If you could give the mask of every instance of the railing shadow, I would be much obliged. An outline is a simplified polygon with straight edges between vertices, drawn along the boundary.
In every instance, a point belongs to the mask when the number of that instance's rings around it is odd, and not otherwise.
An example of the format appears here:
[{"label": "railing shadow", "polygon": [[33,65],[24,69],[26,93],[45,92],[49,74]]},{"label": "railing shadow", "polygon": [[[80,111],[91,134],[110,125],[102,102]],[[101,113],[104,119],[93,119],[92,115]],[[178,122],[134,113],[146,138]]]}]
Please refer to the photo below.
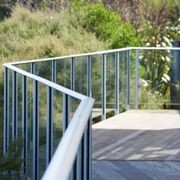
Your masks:
[{"label": "railing shadow", "polygon": [[120,130],[114,129],[93,129],[92,148],[93,159],[96,160],[165,160],[180,161],[180,129],[178,128],[176,129],[154,130],[146,130],[118,129]]}]

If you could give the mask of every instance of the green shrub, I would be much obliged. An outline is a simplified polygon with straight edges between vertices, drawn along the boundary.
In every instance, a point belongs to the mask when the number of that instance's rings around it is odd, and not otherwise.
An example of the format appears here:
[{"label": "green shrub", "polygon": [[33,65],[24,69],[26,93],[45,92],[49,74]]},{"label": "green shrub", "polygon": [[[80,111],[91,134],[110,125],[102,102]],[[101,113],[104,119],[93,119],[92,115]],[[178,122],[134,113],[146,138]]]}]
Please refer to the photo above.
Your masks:
[{"label": "green shrub", "polygon": [[9,146],[7,152],[5,156],[1,156],[0,159],[0,177],[4,175],[5,176],[4,172],[5,174],[6,172],[6,176],[14,174],[13,173],[13,172],[20,175],[22,170],[22,162],[23,162],[21,154],[22,152],[22,141],[19,137],[19,139],[15,140],[9,144]]},{"label": "green shrub", "polygon": [[84,28],[88,31],[96,34],[96,36],[102,40],[107,41],[109,44],[109,48],[117,48],[129,46],[138,46],[140,43],[140,41],[133,26],[129,23],[123,23],[120,18],[118,14],[112,11],[111,9],[107,8],[102,4],[98,3],[94,4],[83,3],[79,3],[75,2],[73,8],[74,6],[74,10],[77,17],[77,22]]},{"label": "green shrub", "polygon": [[5,6],[0,4],[0,21],[4,20],[5,18],[10,16],[11,10],[9,7]]}]

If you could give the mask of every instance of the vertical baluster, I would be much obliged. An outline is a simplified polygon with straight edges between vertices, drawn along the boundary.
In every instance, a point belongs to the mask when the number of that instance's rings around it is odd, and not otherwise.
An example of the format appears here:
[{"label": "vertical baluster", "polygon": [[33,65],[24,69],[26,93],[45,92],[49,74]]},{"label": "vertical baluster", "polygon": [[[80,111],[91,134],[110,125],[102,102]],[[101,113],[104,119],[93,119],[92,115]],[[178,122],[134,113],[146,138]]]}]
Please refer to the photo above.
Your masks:
[{"label": "vertical baluster", "polygon": [[[33,88],[31,84],[31,87],[29,88],[33,89],[33,96],[30,103],[31,105],[30,109],[31,108],[32,109],[31,113],[33,114],[32,118],[30,120],[30,132],[29,130],[30,134],[30,138],[29,140],[31,145],[32,143],[33,147],[32,148],[34,149],[34,134],[33,136],[34,132],[34,127],[33,129],[34,125],[33,126],[34,122],[34,107],[35,109],[34,104],[34,87]],[[35,74],[35,63],[31,63],[30,66],[30,70],[31,74]],[[33,152],[32,157],[33,155],[32,160],[32,165],[33,163],[32,170],[32,177],[34,177],[34,163],[33,165],[34,159],[34,150],[31,150],[33,151],[32,154]],[[33,81],[33,86],[34,86],[34,82]]]},{"label": "vertical baluster", "polygon": [[102,120],[105,120],[106,118],[106,54],[103,54],[102,67]]},{"label": "vertical baluster", "polygon": [[15,100],[16,98],[15,102],[16,100],[15,104],[16,108],[15,107],[16,111],[16,115],[14,116],[16,116],[15,125],[15,137],[17,140],[18,136],[18,99],[19,101],[18,96],[18,75],[16,72],[16,78],[15,76],[16,82],[16,86],[15,90],[16,88],[15,93]]},{"label": "vertical baluster", "polygon": [[[89,179],[89,169],[90,171],[89,166],[89,143],[88,139],[89,137],[88,124],[84,132],[84,135],[82,141],[83,142],[82,145],[82,170],[83,168],[81,176],[83,180],[85,180]],[[91,65],[92,58],[93,57],[89,56],[87,58],[87,96],[92,97],[91,80],[92,79],[91,76],[92,76]]]},{"label": "vertical baluster", "polygon": [[127,85],[127,107],[126,107],[128,111],[130,108],[130,50],[128,50],[127,53],[127,83],[126,81]]},{"label": "vertical baluster", "polygon": [[[71,89],[74,90],[75,90],[75,57],[72,57],[71,60]],[[72,174],[74,180],[77,178],[77,156],[76,159],[74,163],[74,166],[72,172],[73,176]]]},{"label": "vertical baluster", "polygon": [[118,51],[115,56],[115,113],[116,115],[119,114],[119,64],[120,54]]},{"label": "vertical baluster", "polygon": [[24,162],[23,160],[23,171],[26,176],[27,176],[28,157],[28,100],[27,96],[28,98],[27,85],[27,77],[25,76],[23,76],[22,81],[22,129],[23,145],[23,154],[22,154]]},{"label": "vertical baluster", "polygon": [[88,124],[86,128],[87,129],[85,129],[82,141],[83,142],[82,149],[82,157],[83,155],[82,164],[82,170],[83,168],[82,175],[82,179],[85,180],[90,179],[88,178],[89,174],[89,146],[88,142],[89,144],[88,139],[89,135],[88,134]]},{"label": "vertical baluster", "polygon": [[33,99],[33,180],[35,180],[39,179],[39,86],[38,81],[34,80],[34,84]]},{"label": "vertical baluster", "polygon": [[75,90],[75,57],[72,57],[71,62],[71,89],[74,90]]},{"label": "vertical baluster", "polygon": [[17,74],[14,70],[12,73],[12,140],[16,139],[17,137],[18,132],[17,127],[18,129],[18,121],[17,123],[18,116],[17,118],[18,114],[18,95],[17,91],[18,93],[17,86],[18,88],[17,81]]},{"label": "vertical baluster", "polygon": [[89,119],[88,123],[87,132],[88,132],[87,141],[88,146],[87,147],[87,158],[88,162],[87,173],[88,171],[87,175],[87,179],[90,180],[92,179],[92,115]]},{"label": "vertical baluster", "polygon": [[89,56],[87,58],[87,96],[92,97],[92,58],[93,57]]},{"label": "vertical baluster", "polygon": [[[46,134],[46,165],[47,167],[51,159],[53,152],[53,119],[54,103],[53,97],[54,95],[54,91],[51,87],[47,87],[47,117]],[[51,63],[51,72],[52,70],[51,78],[52,82],[56,82],[56,77],[57,71],[56,64],[56,60],[53,60]]]},{"label": "vertical baluster", "polygon": [[53,60],[52,63],[52,81],[55,82],[56,82],[57,69],[56,66],[56,60]]},{"label": "vertical baluster", "polygon": [[69,98],[67,94],[63,94],[63,134],[64,134],[66,129],[67,129],[69,122],[69,117],[70,119],[69,114],[70,116],[69,112],[70,114],[69,109],[70,111],[69,104]]},{"label": "vertical baluster", "polygon": [[35,63],[31,63],[31,74],[35,74]]},{"label": "vertical baluster", "polygon": [[86,180],[86,173],[87,175],[86,167],[87,169],[86,164],[86,150],[85,152],[87,145],[86,144],[86,140],[85,139],[87,136],[86,131],[87,133],[86,129],[87,128],[85,128],[81,143],[82,144],[81,147],[82,147],[81,150],[81,179]]},{"label": "vertical baluster", "polygon": [[9,112],[10,114],[9,109],[9,72],[7,67],[5,67],[4,70],[4,137],[3,150],[3,154],[5,154],[7,150],[9,142],[9,133],[8,129],[9,123]]},{"label": "vertical baluster", "polygon": [[[63,134],[64,134],[66,129],[67,129],[69,122],[70,118],[69,120],[70,116],[70,111],[69,100],[69,96],[67,94],[63,94]],[[69,177],[69,180],[73,179],[73,169]]]},{"label": "vertical baluster", "polygon": [[138,109],[139,99],[138,100],[139,92],[139,51],[137,48],[136,53],[136,57],[135,72],[135,109],[137,110]]},{"label": "vertical baluster", "polygon": [[47,167],[51,159],[53,152],[53,89],[51,87],[47,87],[47,117],[46,134],[46,167]]},{"label": "vertical baluster", "polygon": [[69,84],[67,82],[67,60],[65,58],[64,60],[63,72],[64,76],[64,85],[65,87],[69,87]]},{"label": "vertical baluster", "polygon": [[81,142],[78,149],[77,153],[76,162],[76,179],[78,180],[82,180],[81,173],[82,175],[82,160],[81,162],[82,154],[82,140]]},{"label": "vertical baluster", "polygon": [[[32,141],[33,137],[33,132],[32,134],[33,130],[33,119],[31,119],[30,126],[30,137],[31,137],[30,141]],[[30,68],[31,71],[31,74],[35,74],[35,63],[31,63],[31,68],[30,66],[31,70]],[[32,100],[33,102],[32,98],[30,103],[32,107],[31,108],[33,111],[33,104]],[[33,88],[31,85],[31,90]]]}]

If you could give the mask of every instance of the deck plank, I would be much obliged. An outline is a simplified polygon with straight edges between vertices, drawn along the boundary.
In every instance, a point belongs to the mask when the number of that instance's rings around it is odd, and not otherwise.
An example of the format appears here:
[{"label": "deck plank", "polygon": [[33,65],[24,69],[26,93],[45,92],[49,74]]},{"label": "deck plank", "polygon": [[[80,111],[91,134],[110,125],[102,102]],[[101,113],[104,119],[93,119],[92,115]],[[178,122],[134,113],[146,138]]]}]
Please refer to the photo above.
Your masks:
[{"label": "deck plank", "polygon": [[93,125],[92,147],[93,151],[92,159],[99,159],[122,160],[179,160],[180,158],[180,111],[174,110],[162,110],[158,111],[152,110],[143,110],[137,111],[133,110],[121,114],[109,119]]},{"label": "deck plank", "polygon": [[98,161],[93,161],[92,166],[92,179],[95,180],[179,180],[180,178],[180,163],[178,162],[173,162],[153,161],[117,161],[109,160],[107,161],[102,160]]}]

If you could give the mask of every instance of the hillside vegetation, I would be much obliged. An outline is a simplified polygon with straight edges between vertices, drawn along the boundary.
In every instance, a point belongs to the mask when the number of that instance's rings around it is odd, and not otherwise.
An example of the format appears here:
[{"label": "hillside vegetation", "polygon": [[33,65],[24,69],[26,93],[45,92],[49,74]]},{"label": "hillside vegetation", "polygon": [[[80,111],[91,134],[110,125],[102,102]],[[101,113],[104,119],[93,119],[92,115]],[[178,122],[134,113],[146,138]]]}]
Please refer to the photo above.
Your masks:
[{"label": "hillside vegetation", "polygon": [[104,49],[107,48],[106,44],[98,40],[95,35],[85,30],[80,26],[74,27],[72,23],[73,17],[70,13],[66,12],[57,13],[51,11],[47,13],[39,11],[30,12],[30,10],[17,6],[13,11],[10,18],[6,19],[0,23],[0,57],[1,61],[10,60],[28,59],[44,57],[49,57],[58,56],[66,54],[76,53],[81,52],[86,52]]},{"label": "hillside vegetation", "polygon": [[[50,57],[86,52],[129,46],[136,46],[140,44],[139,38],[135,30],[131,24],[122,22],[119,15],[103,5],[98,3],[93,5],[86,3],[79,3],[75,2],[70,10],[68,9],[61,10],[60,12],[48,9],[44,10],[40,9],[38,10],[20,6],[13,7],[7,17],[0,22],[0,60],[1,64],[5,62]],[[2,65],[0,71],[0,83],[1,99],[3,87],[2,82]]]},{"label": "hillside vegetation", "polygon": [[[83,52],[88,52],[106,49],[108,48],[108,43],[101,41],[91,32],[86,31],[84,28],[79,25],[74,25],[75,18],[70,12],[64,11],[60,13],[53,11],[31,11],[23,7],[18,6],[13,9],[10,17],[7,18],[0,22],[0,63],[22,60],[34,59],[41,58],[58,56],[71,54]],[[1,65],[0,70],[0,99],[4,98],[3,97],[3,66]],[[0,109],[2,112],[2,106]]]}]

